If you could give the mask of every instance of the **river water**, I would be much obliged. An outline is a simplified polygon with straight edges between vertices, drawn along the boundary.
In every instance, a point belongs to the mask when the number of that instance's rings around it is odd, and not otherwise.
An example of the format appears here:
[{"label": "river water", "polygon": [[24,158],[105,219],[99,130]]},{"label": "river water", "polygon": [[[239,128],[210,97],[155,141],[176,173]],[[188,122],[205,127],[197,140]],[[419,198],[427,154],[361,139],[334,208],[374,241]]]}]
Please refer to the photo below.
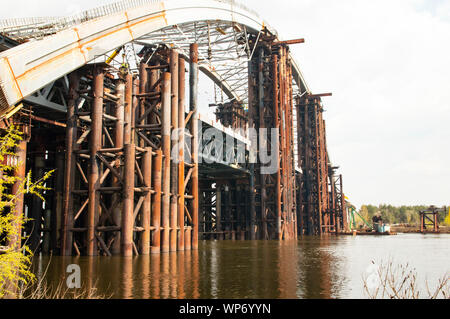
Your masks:
[{"label": "river water", "polygon": [[296,242],[258,241],[201,241],[198,251],[127,258],[119,257],[50,257],[36,257],[35,262],[36,272],[39,278],[47,270],[46,279],[49,285],[57,285],[67,279],[66,267],[70,264],[78,264],[81,269],[81,283],[83,287],[97,287],[99,293],[118,298],[230,298],[234,299],[257,298],[367,298],[363,286],[363,277],[370,275],[372,261],[378,264],[391,260],[395,264],[410,264],[418,273],[417,281],[421,290],[425,290],[425,281],[433,288],[445,274],[450,275],[450,234],[400,234],[396,236],[375,236],[305,237]]}]

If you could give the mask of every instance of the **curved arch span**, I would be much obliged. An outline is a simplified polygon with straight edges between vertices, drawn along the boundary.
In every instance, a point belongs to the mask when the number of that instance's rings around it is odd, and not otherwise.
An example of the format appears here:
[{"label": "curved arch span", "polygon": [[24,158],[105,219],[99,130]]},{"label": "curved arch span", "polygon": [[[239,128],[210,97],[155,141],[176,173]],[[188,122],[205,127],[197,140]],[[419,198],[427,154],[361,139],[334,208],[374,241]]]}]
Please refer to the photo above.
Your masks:
[{"label": "curved arch span", "polygon": [[[223,1],[197,0],[184,1],[180,0],[170,0],[150,3],[97,18],[77,25],[38,40],[31,41],[8,50],[0,54],[0,114],[4,114],[25,98],[55,80],[75,70],[92,61],[97,57],[107,53],[130,42],[135,41],[146,35],[170,26],[199,21],[225,21],[245,26],[251,33],[258,33],[265,25],[264,21],[245,8],[232,2]],[[203,67],[202,71],[215,82],[219,84],[227,95],[231,98],[240,99],[233,90],[213,67]],[[309,91],[297,65],[293,59],[294,80],[301,89]]]}]

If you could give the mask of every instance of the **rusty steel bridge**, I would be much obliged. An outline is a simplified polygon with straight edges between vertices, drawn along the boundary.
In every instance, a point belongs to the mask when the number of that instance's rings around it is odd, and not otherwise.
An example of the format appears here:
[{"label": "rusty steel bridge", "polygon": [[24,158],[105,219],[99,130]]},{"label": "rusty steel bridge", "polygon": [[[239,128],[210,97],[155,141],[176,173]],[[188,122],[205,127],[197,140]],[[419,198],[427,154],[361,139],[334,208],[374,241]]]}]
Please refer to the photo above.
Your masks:
[{"label": "rusty steel bridge", "polygon": [[[303,39],[284,40],[257,13],[233,1],[177,0],[159,1],[129,0],[97,8],[69,17],[46,17],[0,20],[0,120],[3,131],[13,124],[21,128],[24,138],[16,150],[16,160],[21,163],[14,173],[16,177],[25,178],[25,172],[31,170],[35,179],[42,177],[49,169],[56,169],[44,194],[46,201],[26,195],[19,197],[16,214],[23,214],[32,220],[26,223],[24,230],[33,251],[66,255],[141,255],[197,249],[199,240],[298,240],[303,235],[338,234],[347,231],[347,215],[342,176],[331,162],[327,150],[322,98],[331,94],[314,94],[309,88],[288,46],[304,43]],[[208,105],[198,95],[201,76],[214,88],[215,103]],[[266,163],[251,158],[261,158],[261,145],[275,160],[275,171],[266,173]],[[260,134],[261,129],[276,129],[277,134]],[[214,110],[212,117],[205,110]],[[15,184],[10,192],[18,191]]]}]

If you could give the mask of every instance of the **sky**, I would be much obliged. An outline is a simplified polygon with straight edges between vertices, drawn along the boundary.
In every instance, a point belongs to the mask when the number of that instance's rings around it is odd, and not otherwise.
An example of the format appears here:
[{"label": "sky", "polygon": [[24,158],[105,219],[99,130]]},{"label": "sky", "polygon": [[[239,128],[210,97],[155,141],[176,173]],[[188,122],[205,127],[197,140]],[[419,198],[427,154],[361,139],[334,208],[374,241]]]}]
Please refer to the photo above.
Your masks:
[{"label": "sky", "polygon": [[[333,92],[333,96],[324,98],[328,150],[333,164],[339,166],[342,174],[346,196],[357,206],[364,204],[420,205],[450,205],[450,4],[450,0],[300,0],[296,1],[282,0],[273,1],[265,0],[248,0],[243,3],[256,11],[276,30],[283,39],[305,38],[305,43],[290,47],[311,90],[315,93]],[[68,5],[66,1],[50,0],[16,0],[3,2],[0,18],[29,16],[66,15],[115,1],[73,0]]]}]

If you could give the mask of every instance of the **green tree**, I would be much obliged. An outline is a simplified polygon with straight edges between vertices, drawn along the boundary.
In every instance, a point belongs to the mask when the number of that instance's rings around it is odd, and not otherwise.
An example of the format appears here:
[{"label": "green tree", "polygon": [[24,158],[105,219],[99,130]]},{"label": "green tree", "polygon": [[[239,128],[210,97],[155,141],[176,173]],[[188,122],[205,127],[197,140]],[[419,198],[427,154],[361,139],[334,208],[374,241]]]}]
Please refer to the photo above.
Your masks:
[{"label": "green tree", "polygon": [[[20,196],[24,194],[32,194],[39,197],[44,200],[41,193],[48,189],[45,185],[45,181],[50,177],[53,171],[46,173],[41,179],[36,182],[32,182],[31,171],[22,180],[12,174],[18,167],[21,163],[14,165],[10,165],[6,163],[7,156],[15,156],[14,150],[22,139],[22,134],[18,128],[12,125],[0,137],[0,233],[2,240],[6,245],[0,248],[0,298],[10,295],[14,295],[20,284],[27,284],[34,281],[35,277],[30,268],[33,255],[27,245],[22,245],[18,238],[25,222],[24,216],[17,214],[16,207],[17,201]],[[18,191],[14,194],[10,193],[11,186],[17,183],[19,184]]]}]

